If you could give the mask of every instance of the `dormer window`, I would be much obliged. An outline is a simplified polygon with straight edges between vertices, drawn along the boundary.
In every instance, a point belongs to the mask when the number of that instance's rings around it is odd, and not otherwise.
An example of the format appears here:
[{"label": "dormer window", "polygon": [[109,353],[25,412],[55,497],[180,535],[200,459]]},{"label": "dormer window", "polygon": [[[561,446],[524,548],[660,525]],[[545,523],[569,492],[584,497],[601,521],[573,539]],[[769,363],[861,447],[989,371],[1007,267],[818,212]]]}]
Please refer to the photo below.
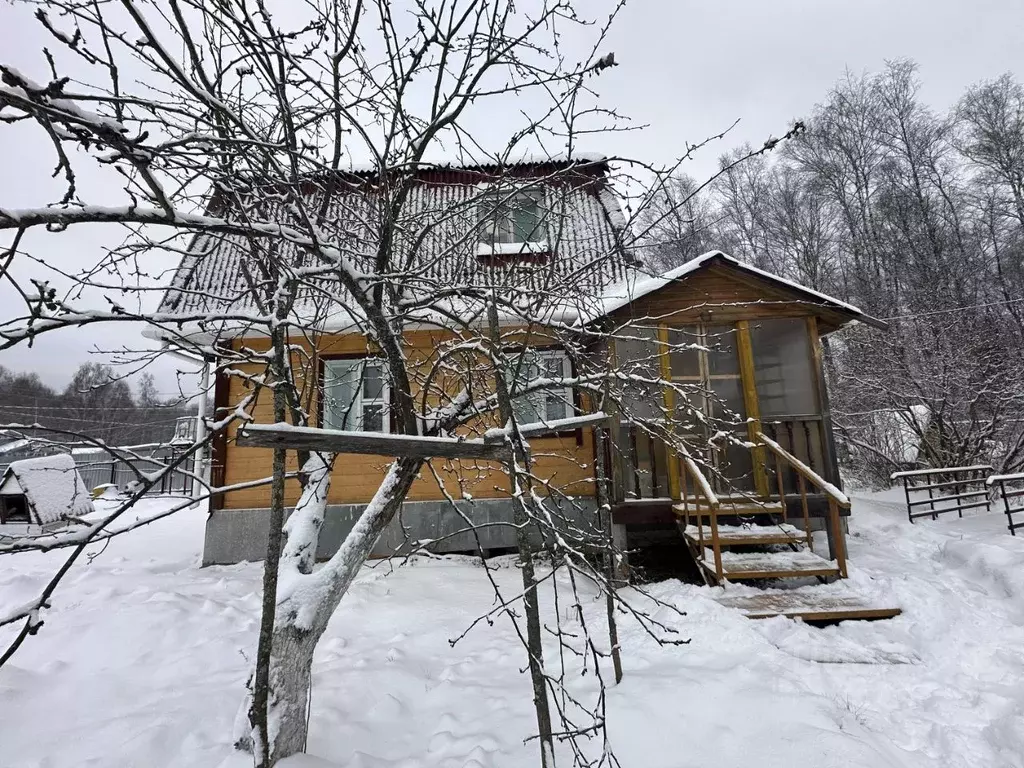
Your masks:
[{"label": "dormer window", "polygon": [[486,192],[479,205],[480,235],[478,256],[492,256],[546,255],[548,251],[543,209],[543,192],[537,189]]}]

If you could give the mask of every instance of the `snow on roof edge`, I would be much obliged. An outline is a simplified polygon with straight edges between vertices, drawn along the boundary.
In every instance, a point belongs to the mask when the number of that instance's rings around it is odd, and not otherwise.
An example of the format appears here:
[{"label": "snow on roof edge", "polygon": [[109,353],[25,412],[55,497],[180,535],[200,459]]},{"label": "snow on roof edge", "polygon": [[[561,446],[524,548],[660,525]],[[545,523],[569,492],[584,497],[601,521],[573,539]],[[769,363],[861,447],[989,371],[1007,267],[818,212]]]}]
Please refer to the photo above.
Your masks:
[{"label": "snow on roof edge", "polygon": [[[455,158],[423,159],[414,165],[419,170],[430,170],[443,169],[466,170],[551,164],[585,164],[606,163],[612,158],[602,153],[579,152],[547,154],[526,152],[506,157],[496,156],[487,156],[478,161],[468,158],[461,159]],[[380,169],[379,164],[364,162],[360,163],[350,163],[339,170],[343,172],[362,174],[377,173]]]}]

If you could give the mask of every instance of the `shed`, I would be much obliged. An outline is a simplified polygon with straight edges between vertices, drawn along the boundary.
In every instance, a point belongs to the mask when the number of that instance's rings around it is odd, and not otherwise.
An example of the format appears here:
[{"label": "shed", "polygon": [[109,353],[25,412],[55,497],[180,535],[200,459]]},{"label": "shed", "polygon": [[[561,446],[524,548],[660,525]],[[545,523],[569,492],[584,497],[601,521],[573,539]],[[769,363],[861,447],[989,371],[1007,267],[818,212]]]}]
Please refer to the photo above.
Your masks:
[{"label": "shed", "polygon": [[25,459],[11,463],[0,480],[0,526],[15,525],[39,526],[45,528],[57,527],[70,517],[77,517],[91,513],[93,508],[89,493],[72,457],[66,453]]}]

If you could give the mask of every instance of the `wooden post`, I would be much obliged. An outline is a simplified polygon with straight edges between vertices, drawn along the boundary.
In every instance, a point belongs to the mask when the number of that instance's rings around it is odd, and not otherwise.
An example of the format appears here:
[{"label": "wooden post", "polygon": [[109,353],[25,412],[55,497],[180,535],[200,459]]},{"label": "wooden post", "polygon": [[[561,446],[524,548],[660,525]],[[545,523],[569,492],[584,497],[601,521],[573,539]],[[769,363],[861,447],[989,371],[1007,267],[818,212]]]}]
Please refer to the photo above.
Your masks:
[{"label": "wooden post", "polygon": [[[741,320],[736,323],[737,350],[744,404],[747,416],[748,440],[753,443],[758,444],[757,436],[762,430],[758,396],[756,388],[755,369],[749,325],[749,321]],[[766,469],[765,448],[759,445],[752,452],[752,459],[755,490],[758,495],[764,498],[770,497]]]},{"label": "wooden post", "polygon": [[818,332],[817,319],[813,316],[807,316],[806,321],[811,349],[812,363],[819,402],[819,410],[821,414],[821,420],[819,424],[822,449],[822,457],[825,465],[821,474],[842,491],[842,484],[838,466],[838,460],[834,450],[834,437],[828,393],[825,380],[822,344]]},{"label": "wooden post", "polygon": [[684,523],[687,527],[689,524],[689,504],[688,481],[688,473],[684,472],[681,472],[681,496],[683,508],[684,519]]},{"label": "wooden post", "polygon": [[798,472],[798,481],[802,507],[806,539],[809,550],[813,553],[813,538],[809,523],[809,513],[805,479],[803,475]]},{"label": "wooden post", "polygon": [[[664,325],[659,325],[658,329],[659,353],[659,359],[662,379],[667,382],[663,389],[664,406],[669,419],[673,418],[675,406],[675,394],[670,384],[672,380],[669,339],[669,328]],[[678,462],[672,459],[673,452],[671,445],[666,445],[666,451],[668,459],[668,472],[669,494],[674,501],[680,500],[680,483]]]},{"label": "wooden post", "polygon": [[905,476],[901,478],[904,485],[905,497],[907,505],[908,519],[911,524],[914,524],[913,510],[911,503],[909,484],[909,478]]},{"label": "wooden post", "polygon": [[835,543],[835,558],[842,578],[847,578],[846,546],[845,537],[842,530],[838,507],[834,499],[829,496],[829,515]]},{"label": "wooden post", "polygon": [[723,581],[723,570],[717,518],[717,510],[709,502],[708,507],[710,518],[712,545],[715,567],[716,579],[719,584]]},{"label": "wooden post", "polygon": [[640,475],[638,450],[637,447],[637,430],[635,424],[630,423],[627,429],[627,433],[629,442],[629,452],[633,478],[633,486],[634,494],[637,499],[642,498],[642,489]]},{"label": "wooden post", "polygon": [[784,484],[782,475],[781,464],[779,456],[776,453],[775,457],[776,475],[780,502],[782,506],[783,517],[784,521],[788,520],[787,508],[785,495]]}]

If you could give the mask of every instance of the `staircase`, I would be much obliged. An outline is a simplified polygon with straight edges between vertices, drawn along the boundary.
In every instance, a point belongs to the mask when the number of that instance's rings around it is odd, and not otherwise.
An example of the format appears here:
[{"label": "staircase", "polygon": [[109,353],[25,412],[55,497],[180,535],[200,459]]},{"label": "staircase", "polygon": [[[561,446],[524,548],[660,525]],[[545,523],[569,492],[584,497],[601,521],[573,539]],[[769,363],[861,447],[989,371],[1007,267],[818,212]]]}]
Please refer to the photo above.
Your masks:
[{"label": "staircase", "polygon": [[[680,530],[708,584],[720,585],[732,581],[815,577],[826,578],[846,578],[845,542],[841,533],[838,508],[850,504],[843,494],[776,443],[762,434],[760,438],[764,447],[774,455],[779,486],[778,500],[763,499],[747,495],[717,496],[695,462],[690,457],[683,457],[682,499],[672,507]],[[837,552],[835,560],[827,559],[814,552],[808,514],[807,483],[820,490],[828,498],[830,523],[833,529]],[[781,466],[784,461],[797,472],[803,515],[803,531],[789,523],[781,479]]]}]

